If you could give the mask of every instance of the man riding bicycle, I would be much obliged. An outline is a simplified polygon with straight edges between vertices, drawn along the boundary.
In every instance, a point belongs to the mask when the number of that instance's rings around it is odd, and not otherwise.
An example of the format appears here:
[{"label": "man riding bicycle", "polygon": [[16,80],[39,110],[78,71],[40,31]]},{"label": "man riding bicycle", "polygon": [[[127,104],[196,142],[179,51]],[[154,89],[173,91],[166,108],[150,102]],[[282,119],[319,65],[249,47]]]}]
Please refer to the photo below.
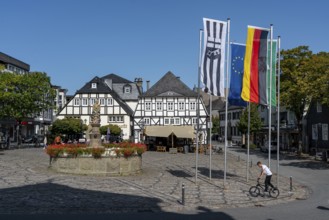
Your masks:
[{"label": "man riding bicycle", "polygon": [[264,165],[259,161],[258,160],[257,165],[260,169],[261,167],[261,172],[258,178],[258,180],[260,179],[262,175],[266,175],[265,182],[265,192],[269,191],[268,190],[268,186],[270,186],[275,189],[275,188],[271,183],[272,172],[270,170],[266,165]]}]

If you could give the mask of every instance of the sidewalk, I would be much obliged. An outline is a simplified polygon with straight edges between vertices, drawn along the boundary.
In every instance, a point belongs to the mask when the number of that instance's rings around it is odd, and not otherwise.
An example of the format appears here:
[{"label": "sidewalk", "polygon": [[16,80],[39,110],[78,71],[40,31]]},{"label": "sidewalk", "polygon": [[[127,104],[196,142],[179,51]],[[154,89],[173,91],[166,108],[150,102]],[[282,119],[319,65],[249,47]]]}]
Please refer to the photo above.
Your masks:
[{"label": "sidewalk", "polygon": [[[212,155],[212,178],[209,180],[209,155],[200,154],[198,162],[198,179],[195,183],[195,154],[191,153],[185,154],[172,154],[161,152],[146,152],[143,156],[143,171],[140,175],[120,177],[108,177],[86,176],[66,175],[52,172],[48,169],[49,159],[41,148],[29,148],[6,151],[0,157],[0,166],[2,171],[0,175],[0,214],[20,213],[25,214],[61,214],[124,213],[147,212],[188,212],[195,211],[205,208],[211,210],[233,207],[243,207],[266,206],[289,202],[298,199],[306,199],[309,195],[308,188],[295,182],[290,193],[289,178],[280,177],[280,195],[278,199],[266,197],[252,198],[248,192],[250,186],[255,184],[259,169],[255,165],[249,169],[249,183],[246,182],[246,162],[231,154],[227,154],[227,180],[224,188],[224,154]],[[182,204],[182,187],[183,183],[185,191],[185,205]],[[273,176],[273,181],[277,177]]]}]

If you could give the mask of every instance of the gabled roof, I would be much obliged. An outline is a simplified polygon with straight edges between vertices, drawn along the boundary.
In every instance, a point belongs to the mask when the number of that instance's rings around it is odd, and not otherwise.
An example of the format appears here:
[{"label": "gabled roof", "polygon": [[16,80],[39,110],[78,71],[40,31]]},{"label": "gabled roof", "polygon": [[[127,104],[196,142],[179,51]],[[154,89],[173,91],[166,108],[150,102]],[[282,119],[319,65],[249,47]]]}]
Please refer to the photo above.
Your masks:
[{"label": "gabled roof", "polygon": [[173,96],[177,97],[181,96],[190,97],[197,97],[197,93],[192,90],[187,86],[178,78],[171,72],[169,71],[155,84],[148,90],[142,95],[142,97],[146,97],[165,96]]},{"label": "gabled roof", "polygon": [[[90,81],[84,85],[81,89],[77,91],[77,94],[86,93],[111,93],[111,92],[110,88],[106,85],[102,79],[96,76]],[[97,84],[97,88],[92,88],[91,85],[92,83],[96,83]]]},{"label": "gabled roof", "polygon": [[107,75],[101,78],[104,80],[105,79],[111,79],[112,81],[112,83],[132,83],[132,81],[130,81],[119,76],[115,74],[112,73]]},{"label": "gabled roof", "polygon": [[[117,75],[112,73],[113,74],[110,74],[100,78],[96,76],[92,80],[87,83],[80,89],[75,93],[78,94],[110,94],[120,105],[129,115],[133,115],[133,110],[122,100],[127,100],[138,99],[138,95],[139,93],[133,96],[129,96],[127,97],[123,96],[123,91],[116,89],[119,85],[117,84],[131,84],[133,88],[132,92],[136,92],[137,91],[136,86],[133,82],[123,78]],[[97,86],[96,88],[92,88],[91,84],[96,82]]]}]

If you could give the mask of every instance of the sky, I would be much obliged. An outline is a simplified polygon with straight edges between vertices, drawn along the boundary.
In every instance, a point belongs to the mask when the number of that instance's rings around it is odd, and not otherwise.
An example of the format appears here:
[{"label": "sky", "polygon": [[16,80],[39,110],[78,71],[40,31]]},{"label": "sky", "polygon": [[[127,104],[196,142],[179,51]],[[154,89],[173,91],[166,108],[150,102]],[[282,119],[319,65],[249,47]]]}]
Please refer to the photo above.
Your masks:
[{"label": "sky", "polygon": [[198,83],[199,37],[199,30],[203,28],[202,17],[225,21],[230,17],[230,39],[235,42],[245,43],[248,25],[263,27],[268,27],[273,24],[273,37],[281,36],[281,49],[289,49],[306,44],[315,53],[322,51],[329,52],[328,38],[329,34],[329,2],[322,0],[303,1],[297,0],[280,0],[272,1],[248,0],[138,0],[0,0],[1,9],[0,16],[1,25],[0,34],[0,51],[29,64],[32,71],[46,72],[51,78],[51,83],[68,90],[68,94],[72,95],[96,76],[100,77],[113,73],[132,81],[136,78],[143,78],[145,89],[147,79],[153,86],[166,72],[171,71],[191,88]]}]

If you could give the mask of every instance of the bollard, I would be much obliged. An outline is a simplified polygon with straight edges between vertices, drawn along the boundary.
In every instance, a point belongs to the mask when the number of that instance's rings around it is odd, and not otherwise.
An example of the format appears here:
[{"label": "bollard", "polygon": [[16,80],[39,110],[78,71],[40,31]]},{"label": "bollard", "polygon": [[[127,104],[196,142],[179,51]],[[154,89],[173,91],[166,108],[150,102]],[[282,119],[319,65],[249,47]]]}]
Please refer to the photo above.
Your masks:
[{"label": "bollard", "polygon": [[290,176],[290,191],[292,191],[292,176]]},{"label": "bollard", "polygon": [[252,159],[250,162],[250,167],[252,167]]},{"label": "bollard", "polygon": [[182,205],[185,205],[185,186],[183,182],[182,187]]}]

